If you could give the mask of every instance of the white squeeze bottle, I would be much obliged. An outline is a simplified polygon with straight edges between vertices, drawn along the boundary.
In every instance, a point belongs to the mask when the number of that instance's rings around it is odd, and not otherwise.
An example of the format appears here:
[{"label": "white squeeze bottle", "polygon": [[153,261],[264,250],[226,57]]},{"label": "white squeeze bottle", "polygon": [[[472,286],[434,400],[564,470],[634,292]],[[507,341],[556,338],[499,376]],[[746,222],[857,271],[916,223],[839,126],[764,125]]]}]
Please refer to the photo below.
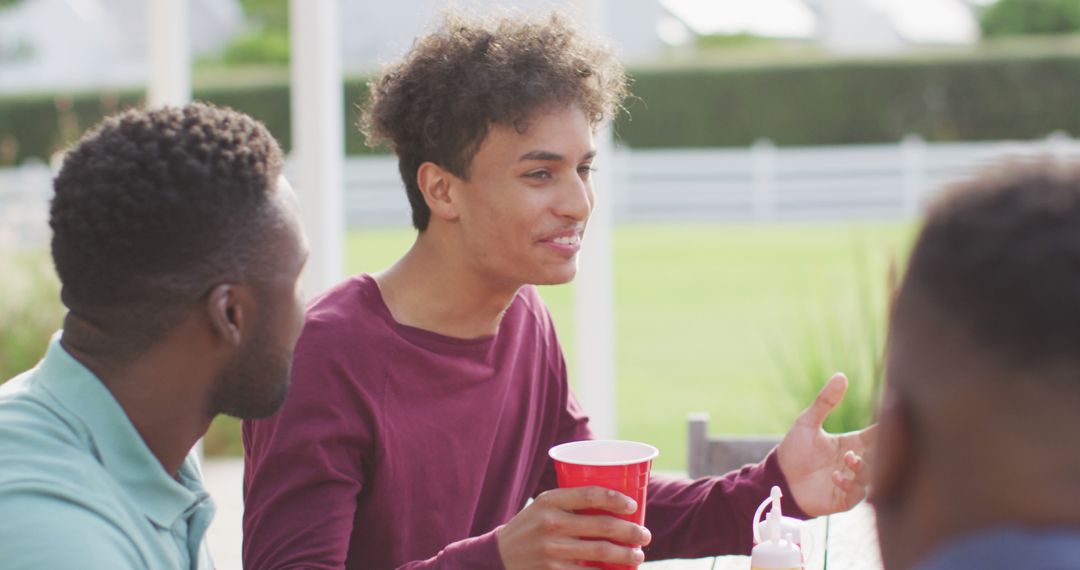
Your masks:
[{"label": "white squeeze bottle", "polygon": [[[792,533],[787,531],[782,537],[781,533],[784,528],[780,499],[782,495],[781,489],[777,486],[772,486],[771,495],[758,508],[753,521],[753,534],[756,544],[751,553],[751,570],[803,570],[803,560],[801,551]],[[760,536],[758,520],[765,505],[770,503],[772,507],[766,515],[765,524],[765,537]]]}]

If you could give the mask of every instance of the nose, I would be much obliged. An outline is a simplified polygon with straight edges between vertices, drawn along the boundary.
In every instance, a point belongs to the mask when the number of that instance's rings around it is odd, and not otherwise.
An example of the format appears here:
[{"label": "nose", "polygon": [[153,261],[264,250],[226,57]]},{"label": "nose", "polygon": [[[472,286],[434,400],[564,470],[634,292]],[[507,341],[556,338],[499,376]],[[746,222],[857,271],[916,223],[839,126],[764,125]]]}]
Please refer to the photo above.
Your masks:
[{"label": "nose", "polygon": [[559,216],[569,218],[575,221],[587,221],[595,204],[595,194],[588,179],[583,179],[579,176],[572,176],[561,189],[555,211]]}]

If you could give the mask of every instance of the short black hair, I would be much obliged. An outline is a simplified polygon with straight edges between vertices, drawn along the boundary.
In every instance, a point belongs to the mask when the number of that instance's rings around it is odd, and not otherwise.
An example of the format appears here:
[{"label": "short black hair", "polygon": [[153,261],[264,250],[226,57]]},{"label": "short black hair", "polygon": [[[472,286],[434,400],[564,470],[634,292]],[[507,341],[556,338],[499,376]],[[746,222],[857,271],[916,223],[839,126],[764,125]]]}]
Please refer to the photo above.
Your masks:
[{"label": "short black hair", "polygon": [[148,346],[174,327],[194,304],[215,285],[225,282],[257,280],[265,252],[258,251],[268,230],[282,220],[271,197],[284,164],[279,146],[264,126],[247,115],[225,108],[196,103],[181,107],[127,111],[108,118],[86,134],[64,155],[61,169],[55,179],[50,215],[52,257],[62,286],[62,300],[71,311],[132,341],[131,351]]},{"label": "short black hair", "polygon": [[425,231],[431,214],[416,181],[417,170],[425,161],[434,163],[467,180],[472,159],[492,125],[513,126],[521,131],[530,114],[550,104],[579,106],[594,127],[613,116],[627,94],[627,77],[612,48],[579,32],[567,18],[555,12],[545,20],[509,15],[487,19],[448,11],[438,29],[416,41],[403,60],[389,67],[369,85],[371,96],[364,108],[360,126],[370,145],[387,143],[399,158],[399,168],[411,207],[414,228]]},{"label": "short black hair", "polygon": [[1075,371],[1080,363],[1080,166],[1046,160],[1007,163],[951,188],[929,209],[926,222],[914,246],[898,306],[911,294],[962,329],[981,346],[1008,365],[1044,370],[1062,365]]}]

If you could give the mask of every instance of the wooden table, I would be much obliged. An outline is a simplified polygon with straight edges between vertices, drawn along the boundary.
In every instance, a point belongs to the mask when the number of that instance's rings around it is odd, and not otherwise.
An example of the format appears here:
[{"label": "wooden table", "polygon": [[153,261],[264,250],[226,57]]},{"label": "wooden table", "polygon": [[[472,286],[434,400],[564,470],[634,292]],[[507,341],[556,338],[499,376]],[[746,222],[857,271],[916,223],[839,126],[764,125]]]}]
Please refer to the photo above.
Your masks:
[{"label": "wooden table", "polygon": [[[808,521],[810,532],[815,542],[805,570],[882,570],[879,553],[873,510],[864,502],[848,512]],[[749,556],[724,556],[720,557],[689,560],[674,560],[650,562],[640,566],[641,570],[749,570]]]}]

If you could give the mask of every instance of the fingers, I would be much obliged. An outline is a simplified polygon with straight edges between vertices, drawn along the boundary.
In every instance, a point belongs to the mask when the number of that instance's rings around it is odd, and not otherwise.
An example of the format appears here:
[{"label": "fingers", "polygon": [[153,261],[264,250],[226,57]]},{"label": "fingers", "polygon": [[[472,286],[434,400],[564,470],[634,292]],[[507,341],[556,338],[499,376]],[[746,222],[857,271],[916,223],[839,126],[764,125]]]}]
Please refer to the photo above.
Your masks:
[{"label": "fingers", "polygon": [[645,528],[636,524],[610,516],[600,515],[582,515],[559,512],[553,512],[545,522],[548,531],[554,534],[586,538],[601,538],[626,544],[643,546],[651,543],[651,533]]},{"label": "fingers", "polygon": [[[841,492],[844,498],[843,503],[844,508],[851,508],[865,497],[870,478],[870,471],[862,457],[850,450],[844,454],[842,460],[844,466],[843,470],[835,470],[832,474],[832,481]],[[848,475],[842,471],[850,471]]]},{"label": "fingers", "polygon": [[573,511],[589,509],[596,509],[624,515],[632,514],[637,511],[638,505],[634,500],[627,496],[612,490],[594,486],[566,488],[554,489],[541,494],[535,502],[565,511]]},{"label": "fingers", "polygon": [[544,534],[552,538],[546,543],[545,554],[553,559],[607,562],[616,564],[635,565],[642,563],[645,557],[640,547],[651,542],[651,533],[644,527],[612,516],[577,514],[573,511],[593,509],[624,515],[635,513],[638,507],[635,501],[618,492],[600,487],[556,488],[539,496],[534,503],[544,509],[541,521]]},{"label": "fingers", "polygon": [[861,456],[852,453],[852,461],[855,466],[849,466],[854,475],[854,480],[856,484],[862,487],[866,487],[870,483],[872,475],[872,471],[868,466],[866,460]]},{"label": "fingers", "polygon": [[860,477],[864,478],[864,461],[856,454],[852,451],[847,451],[842,458],[843,467],[832,472],[832,479],[835,485],[845,492],[852,492],[858,484]]},{"label": "fingers", "polygon": [[644,554],[640,547],[630,547],[619,545],[603,540],[585,540],[567,537],[548,542],[546,555],[553,559],[611,563],[616,564],[636,566],[644,562]]},{"label": "fingers", "polygon": [[[645,558],[640,546],[651,543],[651,534],[642,526],[620,519],[638,512],[639,505],[628,497],[615,491],[593,486],[589,487],[553,489],[542,494],[509,522],[498,529],[496,533],[500,556],[506,568],[542,567],[547,568],[578,568],[582,561],[593,561],[632,566],[640,564]],[[595,514],[576,514],[582,511]]]},{"label": "fingers", "polygon": [[841,373],[835,373],[827,382],[810,406],[798,417],[797,421],[820,429],[829,414],[841,402],[848,387],[848,381],[845,375]]}]

